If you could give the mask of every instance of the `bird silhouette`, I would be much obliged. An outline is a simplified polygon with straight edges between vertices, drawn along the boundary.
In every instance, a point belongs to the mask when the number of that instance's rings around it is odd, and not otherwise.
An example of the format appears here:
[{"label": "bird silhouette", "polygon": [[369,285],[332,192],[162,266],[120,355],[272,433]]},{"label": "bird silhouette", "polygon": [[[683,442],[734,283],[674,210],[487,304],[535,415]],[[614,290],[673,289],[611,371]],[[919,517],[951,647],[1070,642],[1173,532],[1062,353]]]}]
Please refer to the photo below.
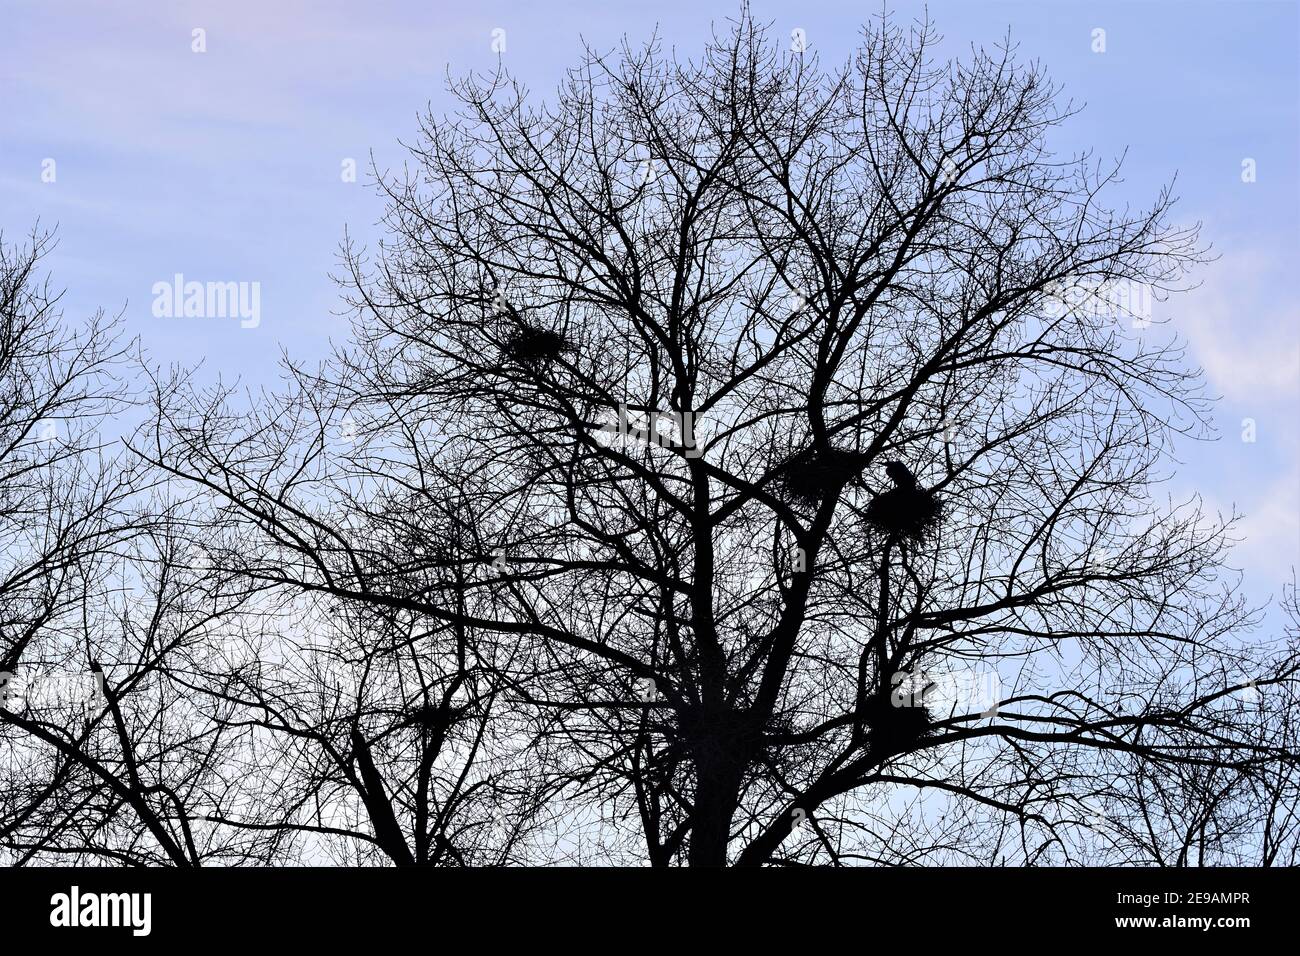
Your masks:
[{"label": "bird silhouette", "polygon": [[896,487],[908,490],[914,490],[917,485],[916,479],[906,465],[898,461],[886,461],[885,466],[886,474],[892,480]]}]

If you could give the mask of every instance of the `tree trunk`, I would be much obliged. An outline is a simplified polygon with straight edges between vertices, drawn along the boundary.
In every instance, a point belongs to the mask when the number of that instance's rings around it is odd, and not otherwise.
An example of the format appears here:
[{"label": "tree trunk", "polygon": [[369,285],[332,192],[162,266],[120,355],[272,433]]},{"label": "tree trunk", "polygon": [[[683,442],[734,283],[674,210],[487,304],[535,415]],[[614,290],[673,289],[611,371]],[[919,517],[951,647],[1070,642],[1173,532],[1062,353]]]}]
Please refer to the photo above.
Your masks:
[{"label": "tree trunk", "polygon": [[692,814],[689,859],[690,866],[726,867],[731,822],[736,808],[740,773],[735,760],[711,756],[697,763],[697,784]]}]

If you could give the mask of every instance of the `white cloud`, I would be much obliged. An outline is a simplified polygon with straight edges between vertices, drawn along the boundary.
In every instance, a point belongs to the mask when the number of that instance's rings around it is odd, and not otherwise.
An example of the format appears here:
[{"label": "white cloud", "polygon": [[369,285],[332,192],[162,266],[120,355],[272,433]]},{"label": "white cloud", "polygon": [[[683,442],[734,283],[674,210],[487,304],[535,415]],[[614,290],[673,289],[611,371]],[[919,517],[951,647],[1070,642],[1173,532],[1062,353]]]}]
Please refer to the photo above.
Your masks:
[{"label": "white cloud", "polygon": [[[1193,358],[1204,368],[1211,387],[1230,401],[1257,405],[1282,401],[1293,402],[1300,394],[1300,310],[1294,296],[1278,300],[1276,290],[1296,287],[1293,265],[1284,266],[1273,255],[1255,250],[1232,251],[1205,268],[1203,286],[1174,300],[1175,325],[1187,337]],[[1274,296],[1266,299],[1264,289]]]}]

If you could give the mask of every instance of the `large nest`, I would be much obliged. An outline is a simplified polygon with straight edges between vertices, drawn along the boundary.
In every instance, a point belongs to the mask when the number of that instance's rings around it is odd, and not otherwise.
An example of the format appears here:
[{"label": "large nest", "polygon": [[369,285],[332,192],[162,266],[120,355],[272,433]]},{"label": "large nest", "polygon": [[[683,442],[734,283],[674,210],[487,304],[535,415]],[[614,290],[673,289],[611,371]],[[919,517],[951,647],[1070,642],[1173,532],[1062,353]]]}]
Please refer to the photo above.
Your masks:
[{"label": "large nest", "polygon": [[739,760],[761,736],[761,728],[748,713],[724,708],[712,708],[705,705],[689,705],[680,709],[675,716],[675,727],[666,729],[696,754],[707,753],[713,761],[727,762]]},{"label": "large nest", "polygon": [[930,537],[936,528],[942,515],[942,504],[933,492],[920,488],[895,487],[873,497],[866,507],[865,517],[868,522],[886,534],[915,541],[920,541]]},{"label": "large nest", "polygon": [[530,366],[544,365],[554,361],[563,353],[571,350],[571,345],[561,334],[552,330],[526,325],[508,335],[501,347],[503,357],[518,363]]},{"label": "large nest", "polygon": [[450,710],[430,703],[423,703],[408,711],[402,720],[400,726],[412,726],[421,727],[433,731],[446,731],[451,715]]},{"label": "large nest", "polygon": [[907,752],[917,743],[934,733],[933,718],[925,706],[899,706],[887,692],[871,695],[862,705],[862,714],[870,730],[870,744],[874,752],[883,755],[892,755]]},{"label": "large nest", "polygon": [[814,505],[840,492],[844,486],[859,477],[866,457],[863,453],[850,450],[832,447],[824,451],[805,449],[790,455],[781,466],[776,481],[792,498]]}]

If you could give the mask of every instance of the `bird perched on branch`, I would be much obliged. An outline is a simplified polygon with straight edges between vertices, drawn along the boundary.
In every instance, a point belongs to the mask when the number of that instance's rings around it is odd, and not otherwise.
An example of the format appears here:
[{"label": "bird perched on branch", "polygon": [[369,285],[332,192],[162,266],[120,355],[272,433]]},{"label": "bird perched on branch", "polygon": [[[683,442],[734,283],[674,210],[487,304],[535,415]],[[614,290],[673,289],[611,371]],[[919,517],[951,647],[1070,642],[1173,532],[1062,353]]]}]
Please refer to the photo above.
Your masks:
[{"label": "bird perched on branch", "polygon": [[916,489],[917,485],[916,479],[906,465],[898,461],[886,461],[885,466],[886,474],[893,482],[896,487],[910,491]]},{"label": "bird perched on branch", "polygon": [[916,478],[907,466],[898,461],[886,461],[885,466],[886,473],[895,487],[873,496],[867,507],[865,515],[867,521],[883,532],[898,538],[919,542],[929,537],[937,525],[942,515],[942,504],[933,492],[919,486]]}]

